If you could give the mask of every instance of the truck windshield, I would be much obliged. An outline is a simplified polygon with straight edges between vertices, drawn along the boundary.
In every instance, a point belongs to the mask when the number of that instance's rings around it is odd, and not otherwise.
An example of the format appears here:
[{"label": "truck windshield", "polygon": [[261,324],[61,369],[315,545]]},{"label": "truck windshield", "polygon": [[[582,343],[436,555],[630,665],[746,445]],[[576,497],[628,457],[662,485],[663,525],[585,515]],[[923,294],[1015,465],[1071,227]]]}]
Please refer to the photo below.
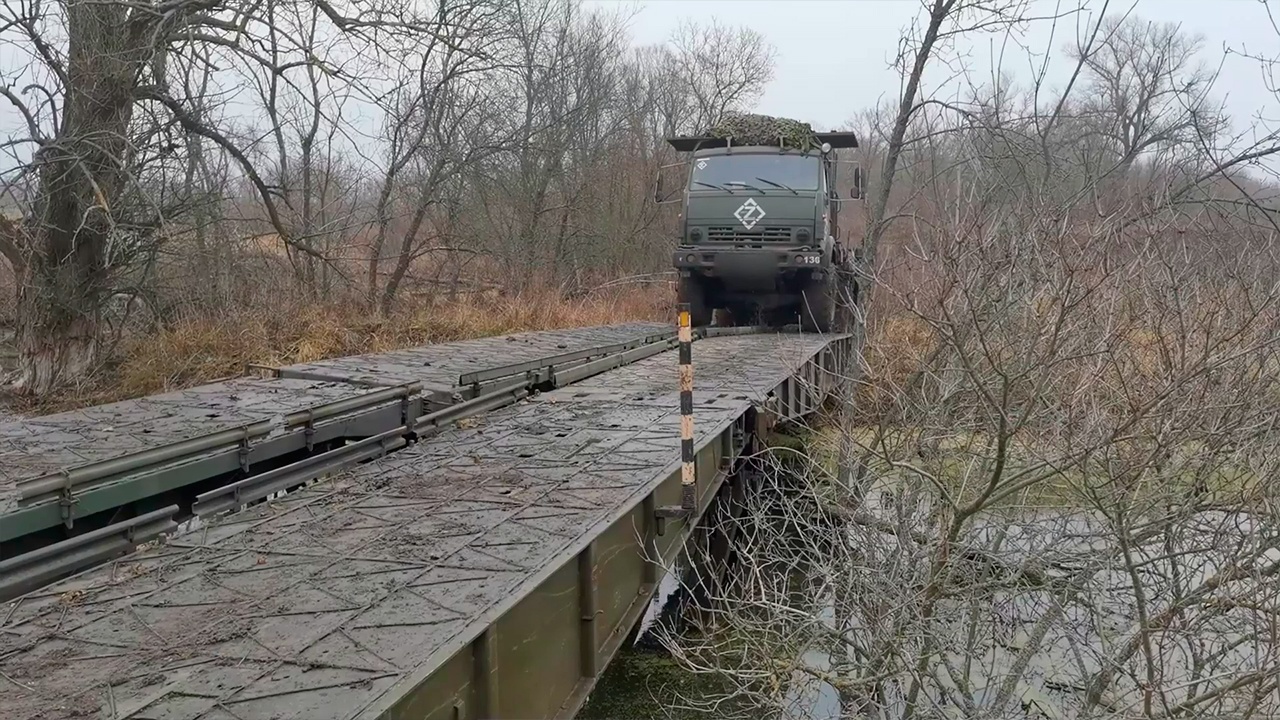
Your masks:
[{"label": "truck windshield", "polygon": [[821,170],[819,157],[763,153],[759,154],[738,154],[698,158],[693,161],[690,188],[694,190],[704,190],[716,187],[734,190],[740,188],[755,189],[771,192],[783,191],[779,186],[800,191],[812,191],[818,188]]}]

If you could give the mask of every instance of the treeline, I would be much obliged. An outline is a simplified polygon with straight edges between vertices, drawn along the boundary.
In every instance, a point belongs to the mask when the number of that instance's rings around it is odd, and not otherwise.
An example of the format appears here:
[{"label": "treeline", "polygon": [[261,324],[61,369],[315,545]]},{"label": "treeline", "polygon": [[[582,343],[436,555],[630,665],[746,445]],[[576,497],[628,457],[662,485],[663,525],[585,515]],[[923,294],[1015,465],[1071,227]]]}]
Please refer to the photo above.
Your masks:
[{"label": "treeline", "polygon": [[[1266,119],[1228,118],[1218,105],[1213,58],[1182,28],[1129,15],[1124,7],[1053,5],[1060,16],[1037,17],[1047,6],[1009,0],[930,0],[902,43],[903,97],[859,119],[871,176],[865,244],[876,261],[866,281],[875,288],[863,346],[846,368],[859,395],[834,404],[811,462],[798,462],[787,448],[786,492],[766,493],[736,521],[746,548],[701,627],[667,641],[687,670],[732,679],[727,691],[672,701],[701,712],[746,705],[742,718],[779,714],[852,718],[1239,717],[1280,713],[1280,650],[1272,630],[1280,596],[1280,539],[1275,534],[1280,446],[1280,221],[1274,197],[1280,134]],[[974,71],[951,40],[992,34],[990,48],[1012,48],[1029,25],[1055,25],[1054,85],[1033,72],[1017,81]],[[940,78],[957,79],[964,92],[944,94],[929,88]],[[796,467],[805,468],[813,485],[797,483]],[[1253,57],[1268,74],[1278,59]]]},{"label": "treeline", "polygon": [[3,222],[0,247],[14,272],[21,386],[39,393],[82,376],[100,360],[105,322],[127,314],[153,325],[291,298],[356,305],[371,313],[391,313],[399,303],[483,292],[512,293],[551,287],[572,297],[616,278],[665,271],[674,211],[652,203],[652,183],[660,166],[677,161],[662,138],[696,129],[729,110],[748,108],[771,77],[774,53],[758,32],[715,24],[681,26],[666,44],[637,47],[622,12],[586,12],[577,0],[466,0],[435,3],[421,12],[377,0],[340,5],[323,2],[209,3],[177,0],[158,13],[146,5],[77,3],[12,4],[2,9],[5,40],[28,51],[29,65],[5,69],[22,80],[5,94],[24,120],[5,145],[19,166],[5,175],[3,192],[18,212]]},{"label": "treeline", "polygon": [[[85,377],[108,353],[121,331],[148,333],[193,318],[228,318],[243,309],[327,303],[373,317],[438,302],[547,291],[572,299],[621,282],[664,280],[679,207],[653,203],[652,184],[660,169],[680,161],[662,138],[706,126],[728,111],[750,109],[773,75],[774,51],[759,33],[741,27],[685,24],[658,46],[636,46],[622,11],[587,12],[577,0],[449,0],[413,11],[379,0],[346,3],[172,0],[161,15],[138,4],[53,3],[9,5],[0,10],[0,36],[15,49],[3,100],[16,109],[4,147],[11,169],[1,174],[0,255],[7,259],[4,316],[18,328],[19,387],[38,393]],[[962,71],[960,94],[925,92],[933,74],[918,77],[907,106],[894,99],[851,120],[864,145],[856,154],[869,179],[866,200],[841,212],[845,241],[866,244],[875,261],[873,306],[887,319],[899,308],[942,299],[938,242],[958,243],[961,235],[1058,222],[1063,244],[1082,234],[1115,238],[1132,231],[1227,248],[1277,229],[1274,200],[1264,181],[1277,136],[1268,128],[1233,126],[1214,100],[1214,72],[1203,65],[1202,41],[1171,25],[1113,17],[1051,52],[1073,70],[1065,88],[1038,79],[983,81]],[[1002,1],[991,22],[970,27],[961,18],[988,12],[987,3],[969,0],[934,7],[939,38],[1004,31],[1027,22]]]},{"label": "treeline", "polygon": [[[1280,130],[1249,118],[1228,117],[1215,86],[1219,75],[1200,37],[1174,24],[1118,13],[1087,27],[1087,35],[1046,51],[1066,81],[1052,84],[1043,76],[980,78],[966,70],[958,76],[962,91],[921,97],[908,118],[892,186],[884,189],[879,173],[899,110],[895,102],[865,111],[851,123],[863,139],[860,159],[872,188],[888,190],[882,230],[889,237],[876,268],[881,292],[919,304],[930,287],[924,278],[945,266],[942,253],[960,252],[960,240],[1021,232],[1024,244],[1048,232],[1056,236],[1053,252],[1094,252],[1104,245],[1113,268],[1133,259],[1124,245],[1145,242],[1234,255],[1280,234],[1280,185],[1276,181]],[[929,301],[938,301],[946,288],[939,287]],[[1254,58],[1268,68],[1273,61]]]}]

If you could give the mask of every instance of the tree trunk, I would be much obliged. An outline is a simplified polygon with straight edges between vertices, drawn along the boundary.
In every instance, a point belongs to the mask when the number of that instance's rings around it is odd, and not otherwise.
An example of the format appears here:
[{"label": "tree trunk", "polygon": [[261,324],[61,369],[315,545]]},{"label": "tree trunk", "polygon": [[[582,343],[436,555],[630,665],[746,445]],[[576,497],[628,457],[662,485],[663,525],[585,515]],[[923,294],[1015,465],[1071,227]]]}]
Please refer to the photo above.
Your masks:
[{"label": "tree trunk", "polygon": [[73,263],[41,264],[42,268],[29,270],[20,281],[18,296],[16,344],[18,353],[16,388],[34,394],[46,394],[60,386],[82,380],[92,371],[97,359],[101,293],[92,287],[92,281],[81,280],[90,274]]},{"label": "tree trunk", "polygon": [[383,318],[389,316],[393,308],[396,296],[414,258],[415,241],[420,230],[426,219],[426,215],[431,203],[424,197],[421,201],[402,239],[400,249],[394,269],[384,288],[378,311]]},{"label": "tree trunk", "polygon": [[110,286],[106,249],[114,225],[112,216],[126,182],[127,140],[137,79],[149,54],[142,50],[149,36],[147,23],[131,23],[127,4],[74,0],[66,4],[69,43],[67,65],[68,84],[59,138],[39,151],[40,191],[28,229],[33,247],[19,283],[17,345],[19,355],[17,387],[26,392],[43,395],[61,385],[85,379],[97,360],[101,306]]}]

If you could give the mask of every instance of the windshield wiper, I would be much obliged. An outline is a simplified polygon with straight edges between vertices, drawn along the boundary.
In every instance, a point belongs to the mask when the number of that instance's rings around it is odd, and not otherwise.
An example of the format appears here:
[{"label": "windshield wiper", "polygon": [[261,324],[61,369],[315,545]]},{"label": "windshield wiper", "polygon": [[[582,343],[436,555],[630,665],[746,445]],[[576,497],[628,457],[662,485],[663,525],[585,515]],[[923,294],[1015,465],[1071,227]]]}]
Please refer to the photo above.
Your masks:
[{"label": "windshield wiper", "polygon": [[715,189],[727,192],[730,194],[733,194],[731,190],[725,187],[719,185],[703,182],[704,181],[693,180],[694,183]]},{"label": "windshield wiper", "polygon": [[765,194],[765,191],[758,187],[739,181],[732,181],[724,183],[727,185],[736,185],[746,187],[760,193]]},{"label": "windshield wiper", "polygon": [[774,186],[791,191],[794,195],[799,195],[798,191],[786,185],[770,180],[760,177],[754,179],[756,179]]}]

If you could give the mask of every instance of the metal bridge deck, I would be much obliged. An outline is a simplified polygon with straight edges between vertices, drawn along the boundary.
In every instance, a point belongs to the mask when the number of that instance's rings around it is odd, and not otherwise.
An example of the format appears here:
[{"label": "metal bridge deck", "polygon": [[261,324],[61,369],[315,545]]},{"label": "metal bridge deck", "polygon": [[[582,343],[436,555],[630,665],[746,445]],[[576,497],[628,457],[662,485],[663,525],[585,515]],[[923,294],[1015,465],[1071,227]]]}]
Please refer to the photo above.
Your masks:
[{"label": "metal bridge deck", "polygon": [[[274,501],[223,517],[200,530],[73,577],[0,608],[0,720],[89,717],[141,720],[315,720],[380,717],[608,526],[622,518],[679,465],[679,418],[674,353],[664,353],[500,410]],[[826,346],[830,338],[794,335],[705,338],[695,344],[697,443],[704,445]],[[556,681],[555,667],[534,660],[519,681],[532,687]],[[629,602],[633,598],[605,597],[604,605]]]},{"label": "metal bridge deck", "polygon": [[519,333],[503,336],[431,345],[398,351],[347,357],[283,367],[287,374],[297,377],[307,376],[380,386],[391,386],[417,381],[430,390],[449,390],[455,388],[461,375],[490,367],[537,360],[570,351],[603,346],[651,334],[672,332],[669,324],[637,322],[617,325]]},{"label": "metal bridge deck", "polygon": [[[299,441],[255,450],[255,462],[289,450],[300,443],[301,426],[284,427],[284,417],[343,401],[366,399],[372,401],[324,420],[333,436],[348,432],[336,426],[357,415],[397,405],[394,400],[376,401],[375,388],[420,383],[425,389],[447,395],[457,390],[460,375],[641,338],[672,329],[663,323],[630,323],[617,325],[523,333],[427,346],[383,354],[358,356],[280,368],[281,377],[242,377],[185,390],[42,417],[0,423],[0,541],[60,522],[47,497],[39,499],[45,506],[32,510],[33,501],[20,501],[23,483],[53,476],[74,468],[116,459],[184,441],[263,422],[278,423],[270,437],[296,434]],[[168,487],[194,482],[228,469],[210,462],[205,469],[193,465],[211,453],[172,460],[163,467],[185,466],[184,476],[168,481]],[[127,497],[99,486],[75,508],[76,516],[109,509]],[[373,424],[367,423],[355,434],[372,434],[395,426],[396,418],[384,412]],[[163,484],[153,479],[133,493],[157,492]],[[154,464],[115,482],[158,471]],[[23,517],[3,517],[22,509]]]},{"label": "metal bridge deck", "polygon": [[73,467],[114,458],[179,441],[251,424],[315,406],[368,394],[371,389],[343,383],[246,377],[169,393],[52,415],[0,424],[0,514],[11,511],[16,504],[16,490],[19,482]]}]

